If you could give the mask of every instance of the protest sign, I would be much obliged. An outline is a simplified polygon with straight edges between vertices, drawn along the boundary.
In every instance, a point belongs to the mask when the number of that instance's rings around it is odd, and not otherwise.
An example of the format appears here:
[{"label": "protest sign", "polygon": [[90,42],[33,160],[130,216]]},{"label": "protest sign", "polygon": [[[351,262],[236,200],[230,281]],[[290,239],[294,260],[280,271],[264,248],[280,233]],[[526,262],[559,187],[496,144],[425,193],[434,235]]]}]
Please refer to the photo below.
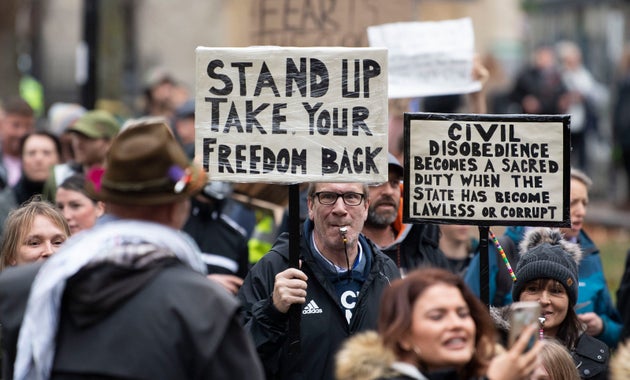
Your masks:
[{"label": "protest sign", "polygon": [[383,182],[387,180],[387,54],[384,48],[291,48],[277,47],[215,48],[197,47],[196,52],[195,149],[211,179],[233,182],[297,183],[315,181],[338,182]]},{"label": "protest sign", "polygon": [[481,83],[472,79],[472,72],[474,52],[474,32],[470,18],[429,22],[405,22],[384,24],[368,28],[368,39],[372,47],[388,47],[389,75],[389,98],[400,98],[441,95],[475,92],[481,90]]},{"label": "protest sign", "polygon": [[405,162],[403,218],[405,222],[428,222],[483,225],[516,225],[562,227],[570,227],[569,202],[569,181],[570,175],[569,152],[569,116],[431,114],[427,113],[406,113],[404,123],[405,143],[404,152]]}]

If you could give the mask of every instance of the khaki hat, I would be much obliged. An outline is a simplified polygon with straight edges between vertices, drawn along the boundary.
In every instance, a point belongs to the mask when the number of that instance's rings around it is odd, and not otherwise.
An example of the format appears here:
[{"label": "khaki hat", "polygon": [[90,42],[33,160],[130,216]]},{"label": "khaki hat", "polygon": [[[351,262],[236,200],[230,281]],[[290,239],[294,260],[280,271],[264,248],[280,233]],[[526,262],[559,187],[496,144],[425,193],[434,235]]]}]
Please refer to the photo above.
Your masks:
[{"label": "khaki hat", "polygon": [[110,139],[117,135],[120,129],[120,124],[116,118],[109,112],[102,110],[95,110],[87,112],[76,121],[72,126],[67,129],[68,132],[75,132],[87,136],[88,138],[95,139],[103,138]]},{"label": "khaki hat", "polygon": [[107,154],[105,168],[96,174],[92,171],[88,173],[85,189],[88,194],[98,200],[119,204],[142,205],[154,205],[171,203],[198,193],[207,183],[207,175],[200,166],[191,163],[170,130],[166,123],[153,120],[140,121],[127,127],[115,137]]}]

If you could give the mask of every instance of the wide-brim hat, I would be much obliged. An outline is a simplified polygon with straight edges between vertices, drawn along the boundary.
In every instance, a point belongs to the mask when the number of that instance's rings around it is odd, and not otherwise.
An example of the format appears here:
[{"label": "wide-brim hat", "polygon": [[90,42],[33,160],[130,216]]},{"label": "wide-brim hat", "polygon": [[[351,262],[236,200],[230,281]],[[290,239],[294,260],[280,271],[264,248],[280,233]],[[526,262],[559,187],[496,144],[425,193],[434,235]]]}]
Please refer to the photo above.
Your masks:
[{"label": "wide-brim hat", "polygon": [[199,165],[191,163],[165,122],[152,120],[130,124],[113,139],[111,146],[106,157],[105,169],[99,174],[87,173],[86,192],[98,200],[119,204],[140,205],[155,205],[175,202],[198,193],[207,183],[207,175]]}]

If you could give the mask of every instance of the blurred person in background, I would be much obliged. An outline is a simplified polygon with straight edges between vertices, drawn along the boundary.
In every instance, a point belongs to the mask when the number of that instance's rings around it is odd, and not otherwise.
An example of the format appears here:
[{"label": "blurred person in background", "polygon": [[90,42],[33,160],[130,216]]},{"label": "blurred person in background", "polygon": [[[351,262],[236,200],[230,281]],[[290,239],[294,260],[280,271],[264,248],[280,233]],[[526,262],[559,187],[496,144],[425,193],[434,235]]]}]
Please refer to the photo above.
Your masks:
[{"label": "blurred person in background", "polygon": [[613,139],[617,151],[616,158],[624,171],[626,188],[623,197],[623,207],[630,210],[630,46],[627,46],[623,53],[617,69],[615,86],[613,116]]},{"label": "blurred person in background", "polygon": [[448,260],[451,271],[462,276],[464,275],[469,265],[477,250],[478,240],[472,236],[473,226],[469,225],[443,224],[438,226],[441,234],[439,242],[439,247]]},{"label": "blurred person in background", "polygon": [[11,187],[15,185],[21,176],[21,167],[20,144],[22,138],[27,134],[33,131],[35,126],[35,115],[34,111],[28,103],[23,99],[19,97],[14,97],[4,100],[0,105],[0,139],[2,158],[0,177],[4,184]]},{"label": "blurred person in background", "polygon": [[53,166],[59,162],[60,150],[60,144],[56,136],[49,132],[43,131],[35,131],[24,136],[20,143],[21,169],[23,173],[17,183],[11,188],[6,188],[0,191],[0,210],[4,210],[0,213],[0,232],[9,212],[22,204],[35,195],[40,195]]},{"label": "blurred person in background", "polygon": [[535,48],[533,53],[531,62],[525,66],[517,76],[513,87],[509,97],[512,103],[510,113],[544,114],[559,114],[567,112],[568,93],[558,66],[556,54],[552,46],[548,45],[542,45]]},{"label": "blurred person in background", "polygon": [[64,103],[59,102],[52,104],[48,111],[48,129],[60,139],[62,147],[62,152],[60,160],[60,163],[70,162],[74,159],[74,155],[72,151],[72,146],[71,137],[67,129],[73,125],[80,117],[84,115],[87,111],[83,106],[75,103]]},{"label": "blurred person in background", "polygon": [[20,148],[22,164],[22,175],[20,179],[13,188],[14,193],[17,205],[20,205],[36,194],[42,194],[44,185],[50,174],[52,168],[60,162],[61,150],[61,145],[59,139],[53,133],[46,131],[36,131],[26,135],[22,140]]},{"label": "blurred person in background", "polygon": [[105,210],[105,206],[104,202],[91,198],[85,190],[85,177],[81,174],[75,174],[63,181],[57,190],[56,195],[56,205],[63,215],[69,226],[71,234],[75,234],[79,232],[93,227],[96,223],[98,218],[104,214]]},{"label": "blurred person in background", "polygon": [[0,248],[0,271],[9,266],[15,266],[46,259],[60,248],[70,235],[70,230],[63,216],[49,203],[34,197],[34,199],[10,213],[5,223]]},{"label": "blurred person in background", "polygon": [[182,145],[187,155],[192,158],[194,154],[195,132],[195,108],[194,99],[190,99],[176,109],[173,121],[173,129],[176,136]]},{"label": "blurred person in background", "polygon": [[589,171],[589,160],[587,146],[587,141],[592,144],[594,139],[601,139],[598,127],[600,111],[606,108],[608,101],[608,96],[606,88],[596,81],[591,73],[583,64],[582,52],[578,45],[571,41],[562,41],[556,45],[560,64],[560,69],[563,82],[567,89],[568,107],[566,111],[571,115],[571,146],[572,164],[585,172]]},{"label": "blurred person in background", "polygon": [[79,173],[87,174],[90,169],[103,167],[106,155],[113,139],[120,130],[120,123],[110,112],[102,110],[87,111],[83,116],[82,116],[72,125],[67,130],[71,137],[74,159],[73,161],[53,166],[52,172],[45,184],[43,194],[44,198],[53,202],[55,199],[55,193],[57,188],[65,179],[74,174]]},{"label": "blurred person in background", "polygon": [[249,258],[248,241],[245,230],[223,210],[230,198],[231,189],[230,184],[221,181],[207,183],[199,194],[191,198],[190,214],[183,228],[195,241],[199,245],[203,261],[207,264],[208,277],[216,281],[232,294],[236,294],[249,270]]}]

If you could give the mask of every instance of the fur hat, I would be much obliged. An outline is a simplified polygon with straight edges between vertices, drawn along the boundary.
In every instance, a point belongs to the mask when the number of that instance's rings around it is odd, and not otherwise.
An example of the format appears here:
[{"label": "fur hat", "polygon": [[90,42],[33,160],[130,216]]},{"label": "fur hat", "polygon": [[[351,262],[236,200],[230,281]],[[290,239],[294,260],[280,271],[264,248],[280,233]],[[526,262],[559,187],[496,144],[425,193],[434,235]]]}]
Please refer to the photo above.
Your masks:
[{"label": "fur hat", "polygon": [[382,378],[387,378],[395,373],[390,366],[395,360],[395,355],[392,351],[384,347],[380,338],[375,331],[367,331],[352,336],[346,340],[336,355],[335,360],[335,378],[339,380],[372,380]]},{"label": "fur hat", "polygon": [[171,203],[198,193],[205,186],[207,176],[200,166],[191,163],[165,122],[154,118],[153,119],[139,120],[129,125],[114,138],[106,158],[105,171],[87,173],[87,179],[85,189],[89,196],[102,201],[120,204],[155,205]]},{"label": "fur hat", "polygon": [[513,286],[512,296],[514,301],[518,301],[525,286],[528,282],[538,279],[554,279],[563,285],[567,292],[571,306],[575,305],[578,292],[578,264],[582,256],[581,248],[576,244],[564,240],[558,229],[540,228],[528,231],[520,245],[520,258],[516,268],[515,273],[517,279]]}]

